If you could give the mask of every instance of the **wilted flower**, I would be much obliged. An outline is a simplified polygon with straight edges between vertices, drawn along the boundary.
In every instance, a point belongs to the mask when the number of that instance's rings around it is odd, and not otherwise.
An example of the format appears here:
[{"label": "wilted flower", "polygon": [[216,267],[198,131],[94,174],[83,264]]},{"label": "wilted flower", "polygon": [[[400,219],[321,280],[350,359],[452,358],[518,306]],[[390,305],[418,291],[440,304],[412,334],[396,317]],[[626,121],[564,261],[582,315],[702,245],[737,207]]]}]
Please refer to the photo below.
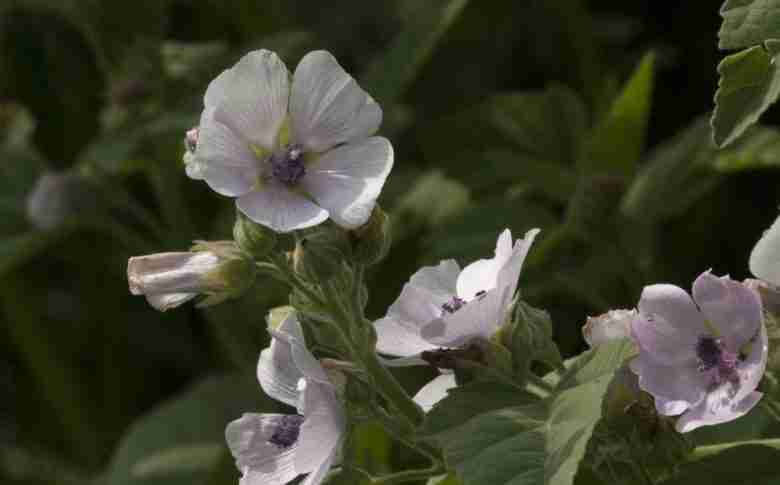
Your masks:
[{"label": "wilted flower", "polygon": [[590,347],[595,347],[611,340],[631,337],[631,322],[637,314],[636,310],[616,309],[595,317],[588,317],[585,324],[582,329],[583,337]]},{"label": "wilted flower", "polygon": [[295,314],[291,312],[277,329],[270,328],[273,339],[270,347],[262,352],[258,363],[257,374],[261,386],[268,395],[297,409],[298,414],[246,414],[226,427],[226,440],[242,474],[241,485],[284,485],[300,475],[309,474],[304,485],[316,485],[322,482],[334,461],[341,445],[345,428],[345,419],[343,407],[336,394],[336,390],[321,365],[306,348],[301,326]]},{"label": "wilted flower", "polygon": [[632,331],[640,350],[640,355],[631,361],[631,370],[639,376],[640,387],[654,396],[656,408],[660,414],[669,416],[680,415],[675,428],[680,432],[687,432],[701,426],[727,422],[744,415],[760,400],[762,394],[756,390],[765,368],[767,357],[767,336],[762,316],[762,306],[757,294],[740,283],[725,277],[719,278],[706,271],[695,280],[693,287],[693,299],[681,288],[666,284],[648,286],[643,291],[638,308],[639,314],[632,322]]},{"label": "wilted flower", "polygon": [[204,98],[205,108],[201,116],[196,148],[188,166],[190,177],[205,180],[211,188],[223,195],[237,198],[237,207],[252,220],[280,232],[287,232],[316,225],[330,217],[337,224],[348,229],[357,228],[367,221],[393,163],[393,149],[387,138],[373,137],[381,122],[382,111],[376,102],[345,72],[332,55],[324,51],[312,51],[302,59],[296,69],[291,82],[286,66],[274,53],[266,50],[252,51],[210,83]]},{"label": "wilted flower", "polygon": [[378,339],[377,350],[388,355],[406,357],[417,355],[424,351],[445,347],[460,347],[475,337],[489,338],[496,333],[507,318],[523,262],[539,229],[528,230],[523,239],[517,240],[513,246],[511,232],[507,229],[498,238],[494,258],[478,260],[461,270],[454,260],[443,260],[438,266],[424,267],[416,273],[404,287],[398,299],[389,309],[386,317],[375,322]]},{"label": "wilted flower", "polygon": [[135,295],[145,295],[149,303],[158,310],[163,311],[176,307],[202,294],[208,296],[197,306],[207,306],[219,303],[228,298],[240,295],[253,284],[256,273],[255,265],[236,246],[233,241],[199,242],[189,252],[169,252],[129,258],[127,272],[130,291]]}]

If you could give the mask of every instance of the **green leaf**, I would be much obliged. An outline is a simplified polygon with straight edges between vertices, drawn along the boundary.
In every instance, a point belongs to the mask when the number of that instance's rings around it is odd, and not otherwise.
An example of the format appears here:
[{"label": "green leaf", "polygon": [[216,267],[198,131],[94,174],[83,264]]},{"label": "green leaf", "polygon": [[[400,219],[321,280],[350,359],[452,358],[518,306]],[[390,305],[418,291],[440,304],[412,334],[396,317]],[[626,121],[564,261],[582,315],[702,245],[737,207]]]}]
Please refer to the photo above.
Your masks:
[{"label": "green leaf", "polygon": [[501,341],[511,352],[513,364],[513,370],[516,377],[522,380],[530,370],[531,362],[536,361],[544,362],[551,368],[563,369],[563,360],[557,347],[552,339],[553,326],[549,313],[541,309],[535,308],[521,300],[516,303],[512,320],[499,333]]},{"label": "green leaf", "polygon": [[458,17],[469,0],[433,0],[425,3],[420,3],[415,14],[411,16],[410,24],[396,37],[385,55],[376,60],[362,78],[361,84],[365,90],[378,100],[380,104],[391,104],[398,101],[434,52],[439,41]]},{"label": "green leaf", "polygon": [[644,56],[621,92],[613,102],[605,116],[595,127],[589,138],[584,156],[580,161],[579,168],[581,173],[588,174],[605,173],[623,175],[632,175],[635,171],[643,150],[650,111],[654,77],[653,71],[655,56],[652,52]]},{"label": "green leaf", "polygon": [[[516,485],[571,485],[594,428],[601,417],[602,400],[615,371],[634,350],[629,342],[622,341],[609,343],[585,354],[578,359],[564,378],[558,392],[546,400],[535,404],[508,407],[479,414],[462,424],[440,432],[435,436],[442,446],[448,467],[455,470],[465,485],[499,485],[509,483]],[[440,406],[448,405],[443,401]]]},{"label": "green leaf", "polygon": [[772,447],[750,444],[727,449],[691,464],[681,467],[680,472],[672,479],[662,482],[662,485],[774,485],[780,482],[780,470],[777,466],[780,455],[780,451]]},{"label": "green leaf", "polygon": [[216,469],[227,450],[224,440],[224,428],[230,421],[238,418],[245,412],[275,411],[275,404],[263,395],[254,378],[229,376],[208,379],[139,420],[130,428],[117,449],[106,474],[106,482],[115,485],[191,484],[204,480]]},{"label": "green leaf", "polygon": [[712,171],[711,164],[716,155],[706,120],[700,118],[674,137],[655,148],[632,181],[621,201],[621,212],[634,220],[650,223],[661,221],[681,214],[702,197],[711,191],[723,178]]},{"label": "green leaf", "polygon": [[720,11],[723,21],[718,35],[719,37],[719,49],[735,49],[748,47],[763,43],[766,39],[780,38],[780,0],[726,0]]},{"label": "green leaf", "polygon": [[755,126],[746,131],[744,135],[727,149],[718,151],[713,162],[715,169],[722,172],[735,172],[745,170],[780,167],[780,130],[770,127]]},{"label": "green leaf", "polygon": [[780,51],[780,41],[769,40],[762,46],[755,46],[728,56],[722,60],[718,66],[718,72],[720,76],[718,88],[715,94],[715,108],[711,120],[714,142],[721,147],[728,145],[759,119],[760,115],[774,103],[780,93],[780,67],[775,61]]},{"label": "green leaf", "polygon": [[533,395],[519,390],[515,387],[491,381],[474,381],[467,384],[449,389],[446,397],[440,401],[427,413],[423,427],[422,434],[432,436],[458,426],[472,418],[486,412],[509,407],[532,403],[538,399]]}]

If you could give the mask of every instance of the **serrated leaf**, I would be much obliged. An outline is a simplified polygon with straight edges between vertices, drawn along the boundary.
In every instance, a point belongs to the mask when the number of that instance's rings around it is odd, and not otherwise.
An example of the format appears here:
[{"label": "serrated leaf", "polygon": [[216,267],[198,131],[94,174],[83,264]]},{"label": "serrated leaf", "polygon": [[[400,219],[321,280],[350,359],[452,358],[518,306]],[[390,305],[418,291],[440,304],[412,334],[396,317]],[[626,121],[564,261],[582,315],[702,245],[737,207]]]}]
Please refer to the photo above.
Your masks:
[{"label": "serrated leaf", "polygon": [[395,39],[385,55],[375,61],[361,81],[363,87],[382,104],[391,104],[397,102],[433,53],[438,42],[458,17],[469,0],[436,0],[419,4],[418,9],[409,24]]},{"label": "serrated leaf", "polygon": [[595,426],[601,417],[602,400],[615,371],[631,353],[632,347],[629,342],[610,342],[585,354],[575,362],[557,393],[546,400],[536,404],[503,408],[477,415],[463,424],[438,433],[436,437],[442,445],[447,465],[456,471],[465,485],[500,485],[508,483],[515,485],[572,485],[580,462],[585,453],[587,444]]},{"label": "serrated leaf", "polygon": [[723,22],[719,31],[719,49],[735,49],[748,47],[763,43],[766,39],[780,38],[780,0],[726,0],[721,8],[720,13],[723,18]]},{"label": "serrated leaf", "polygon": [[635,171],[643,150],[650,110],[654,78],[653,68],[655,56],[652,52],[644,56],[602,120],[598,123],[591,134],[583,156],[578,167],[581,173],[592,174],[606,173],[620,175],[631,175]]},{"label": "serrated leaf", "polygon": [[780,41],[768,40],[764,45],[752,47],[726,57],[718,64],[719,82],[715,96],[715,108],[711,120],[714,142],[721,147],[728,145],[744,133],[746,129],[756,122],[759,118],[777,99],[780,94],[780,67],[775,60],[780,52]]},{"label": "serrated leaf", "polygon": [[238,418],[245,412],[268,412],[274,410],[275,405],[263,395],[254,379],[245,377],[214,377],[206,380],[137,421],[129,430],[117,449],[106,474],[106,483],[113,485],[193,484],[206,479],[219,464],[223,454],[228,451],[224,442],[224,429],[228,422]]},{"label": "serrated leaf", "polygon": [[423,427],[422,434],[432,436],[458,426],[472,418],[486,412],[498,409],[532,403],[538,399],[534,395],[521,391],[515,387],[491,381],[476,381],[449,389],[445,398],[440,401],[427,413]]}]

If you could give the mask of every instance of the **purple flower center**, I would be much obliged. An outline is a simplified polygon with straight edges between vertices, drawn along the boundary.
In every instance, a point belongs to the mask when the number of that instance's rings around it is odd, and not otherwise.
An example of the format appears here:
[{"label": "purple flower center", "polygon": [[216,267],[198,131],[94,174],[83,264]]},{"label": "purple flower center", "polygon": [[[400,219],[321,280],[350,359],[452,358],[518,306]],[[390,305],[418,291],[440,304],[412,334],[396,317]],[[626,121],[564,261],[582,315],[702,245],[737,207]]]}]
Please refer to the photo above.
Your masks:
[{"label": "purple flower center", "polygon": [[301,146],[297,145],[289,145],[283,149],[273,153],[270,158],[270,162],[273,176],[279,181],[288,185],[293,185],[299,182],[306,172],[303,156],[303,151]]},{"label": "purple flower center", "polygon": [[461,308],[466,305],[467,302],[457,296],[453,296],[450,300],[442,305],[442,314],[453,314]]},{"label": "purple flower center", "polygon": [[298,439],[300,431],[300,428],[304,420],[304,417],[299,415],[287,415],[279,418],[276,424],[276,428],[271,436],[268,440],[268,442],[277,446],[285,450],[295,444]]},{"label": "purple flower center", "polygon": [[724,382],[728,382],[732,384],[735,392],[739,382],[739,377],[736,369],[739,358],[738,354],[727,349],[721,339],[710,336],[700,336],[696,345],[696,354],[699,360],[699,371],[708,374],[710,378],[711,386],[716,387]]}]

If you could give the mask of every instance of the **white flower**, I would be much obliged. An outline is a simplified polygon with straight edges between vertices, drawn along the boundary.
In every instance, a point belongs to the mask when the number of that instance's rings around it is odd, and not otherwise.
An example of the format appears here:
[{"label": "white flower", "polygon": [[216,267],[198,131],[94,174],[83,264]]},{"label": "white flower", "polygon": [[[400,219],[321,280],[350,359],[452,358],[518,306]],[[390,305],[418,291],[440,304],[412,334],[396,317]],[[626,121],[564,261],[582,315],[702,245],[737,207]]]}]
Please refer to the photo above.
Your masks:
[{"label": "white flower", "polygon": [[516,288],[523,262],[539,229],[528,230],[523,239],[517,240],[513,246],[511,232],[507,229],[498,238],[494,258],[479,260],[465,267],[462,271],[454,260],[444,260],[437,266],[424,267],[412,276],[396,301],[389,309],[386,317],[374,323],[378,336],[377,351],[392,356],[408,357],[417,355],[424,351],[445,347],[453,348],[461,346],[476,337],[490,338],[506,320]]},{"label": "white flower", "polygon": [[276,231],[287,232],[316,225],[330,217],[336,224],[348,229],[357,228],[367,221],[393,163],[393,151],[388,139],[373,136],[381,123],[382,111],[376,102],[345,72],[332,55],[324,51],[310,52],[299,62],[291,81],[286,65],[273,53],[265,49],[248,53],[233,67],[223,72],[210,83],[204,98],[205,107],[201,117],[196,150],[187,169],[191,177],[205,180],[211,188],[222,195],[237,198],[237,207],[251,219]]},{"label": "white flower", "polygon": [[202,294],[209,295],[197,306],[207,306],[219,303],[230,297],[240,294],[255,281],[255,268],[251,261],[245,258],[231,240],[219,242],[201,242],[195,245],[192,252],[168,252],[129,258],[127,272],[130,292],[134,295],[145,295],[149,304],[158,310],[163,311],[176,307]]},{"label": "white flower", "polygon": [[269,329],[273,337],[271,345],[261,353],[257,370],[260,385],[268,395],[297,409],[298,414],[289,415],[273,414],[246,414],[226,427],[226,440],[242,474],[240,485],[283,485],[303,474],[309,474],[302,485],[316,485],[322,482],[334,461],[341,446],[345,429],[345,419],[343,407],[336,394],[336,390],[321,365],[306,348],[302,330],[295,314],[291,313],[277,329]]}]

